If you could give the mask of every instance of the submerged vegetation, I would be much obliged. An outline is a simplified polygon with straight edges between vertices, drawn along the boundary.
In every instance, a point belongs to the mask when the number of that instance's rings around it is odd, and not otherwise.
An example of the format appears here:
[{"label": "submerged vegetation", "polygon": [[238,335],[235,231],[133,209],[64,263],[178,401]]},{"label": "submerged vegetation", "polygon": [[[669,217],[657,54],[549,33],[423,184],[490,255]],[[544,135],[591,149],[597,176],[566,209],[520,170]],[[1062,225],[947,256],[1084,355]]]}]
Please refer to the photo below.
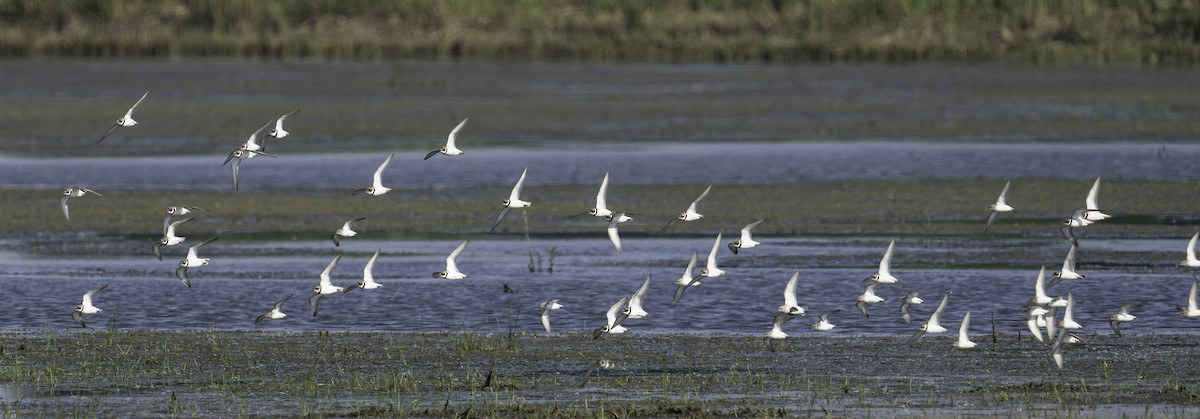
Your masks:
[{"label": "submerged vegetation", "polygon": [[366,1],[269,0],[265,1],[173,0],[134,1],[12,0],[0,3],[0,55],[116,57],[147,56],[224,56],[313,57],[347,59],[400,58],[463,58],[506,61],[543,60],[677,62],[838,62],[988,61],[1048,64],[1110,63],[1139,64],[1191,64],[1200,60],[1200,4],[1183,0],[1057,0],[1053,1],[1019,0],[975,1],[939,0],[878,1],[872,0],[680,0],[654,1],[584,0],[528,1],[524,0]]},{"label": "submerged vegetation", "polygon": [[[36,331],[1,334],[0,401],[6,415],[26,416],[72,412],[87,416],[163,415],[180,416],[479,416],[483,417],[840,416],[902,415],[929,416],[987,415],[1017,409],[1033,416],[1102,412],[1106,415],[1194,416],[1200,394],[1195,336],[1095,337],[1067,351],[1067,369],[1058,371],[1042,344],[1006,334],[984,342],[974,351],[955,350],[946,339],[930,338],[914,346],[904,346],[894,337],[815,337],[806,331],[781,343],[778,354],[770,352],[758,336],[641,335],[612,337],[596,341],[585,335],[558,335],[446,333],[327,333],[125,331],[112,329],[80,332]],[[591,370],[600,359],[609,360],[615,368]]]}]

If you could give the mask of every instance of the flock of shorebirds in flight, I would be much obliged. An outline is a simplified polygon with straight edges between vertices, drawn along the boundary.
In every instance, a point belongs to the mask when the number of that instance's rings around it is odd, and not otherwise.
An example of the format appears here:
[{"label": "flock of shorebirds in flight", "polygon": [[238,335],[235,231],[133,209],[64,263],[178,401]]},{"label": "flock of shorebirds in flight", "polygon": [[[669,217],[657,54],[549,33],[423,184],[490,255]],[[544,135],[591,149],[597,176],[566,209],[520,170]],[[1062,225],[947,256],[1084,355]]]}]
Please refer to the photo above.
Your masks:
[{"label": "flock of shorebirds in flight", "polygon": [[[1070,331],[1083,327],[1074,318],[1074,295],[1068,291],[1066,297],[1049,295],[1046,290],[1064,280],[1081,280],[1085,276],[1075,271],[1078,243],[1074,230],[1111,218],[1096,203],[1101,180],[1097,177],[1085,200],[1085,205],[1063,220],[1060,231],[1071,246],[1060,269],[1046,285],[1046,268],[1042,267],[1034,282],[1034,293],[1024,310],[1029,330],[1037,340],[1050,343],[1050,352],[1058,368],[1063,368],[1062,350],[1066,344],[1082,342],[1081,338]],[[290,134],[282,126],[297,110],[270,121],[252,133],[246,141],[228,155],[224,164],[232,163],[233,185],[237,191],[240,163],[260,155],[275,157],[265,151],[265,139],[282,139]],[[606,311],[604,324],[591,333],[594,338],[626,332],[625,321],[650,315],[642,305],[652,280],[649,276],[633,294],[621,298]],[[369,290],[381,287],[373,278],[372,269],[381,252],[376,251],[365,266],[362,280],[348,287],[333,286],[330,274],[341,258],[340,254],[334,257],[320,274],[320,282],[312,288],[309,304],[311,314],[316,317],[320,300],[325,296],[360,289]],[[807,314],[807,307],[798,303],[797,288],[800,271],[791,276],[783,290],[783,303],[775,310],[771,329],[762,337],[771,351],[776,351],[776,342],[787,337],[784,327],[789,320]],[[718,233],[703,268],[696,274],[699,253],[693,253],[682,275],[674,282],[677,286],[670,307],[679,304],[685,292],[700,283],[700,279],[721,277],[727,272],[719,268],[717,260],[723,237]],[[868,285],[856,299],[856,309],[869,319],[869,305],[886,301],[875,293],[879,285],[901,283],[889,270],[895,244],[894,239],[884,253],[877,272],[862,281]],[[600,185],[595,204],[586,214],[607,220],[607,234],[617,253],[622,251],[618,224],[632,220],[630,213],[609,210],[606,202],[609,177],[606,173]],[[178,218],[202,209],[192,206],[180,205],[167,208],[162,227],[163,237],[153,245],[153,253],[162,261],[161,248],[183,244],[186,238],[177,234],[180,226],[191,221],[194,217]],[[190,246],[175,273],[185,286],[192,287],[187,270],[207,265],[210,259],[198,257],[198,249],[218,239],[214,237]],[[949,331],[942,324],[942,317],[949,301],[948,292],[941,299],[936,309],[907,341],[912,342],[927,334],[940,334]],[[520,175],[491,229],[498,227],[512,209],[529,208],[532,202],[521,199],[527,168]],[[370,186],[352,191],[353,195],[381,196],[392,190],[384,185],[383,176],[395,153],[389,155],[375,171]],[[433,277],[456,280],[469,278],[457,267],[457,259],[470,243],[464,240],[445,259],[445,270],[433,273]],[[1002,214],[1016,211],[1006,202],[1011,183],[1006,183],[995,203],[990,206],[983,232],[987,232]],[[760,218],[741,229],[739,239],[725,244],[733,254],[762,244],[753,239],[752,230],[765,221]],[[74,321],[86,328],[83,316],[102,312],[93,303],[96,294],[105,289],[105,285],[85,293],[73,314]],[[711,190],[711,184],[685,210],[658,231],[663,231],[678,222],[690,222],[704,218],[697,208]],[[426,154],[425,161],[438,155],[457,156],[465,153],[456,146],[456,136],[468,121],[464,119],[449,132],[445,146]],[[968,349],[977,346],[969,337],[971,313],[968,309],[961,321],[954,347]],[[148,97],[146,93],[104,133],[97,143],[109,137],[117,128],[134,126],[133,111]],[[1120,324],[1137,318],[1130,313],[1136,304],[1126,304],[1109,317],[1109,323],[1115,335],[1120,336]],[[1180,316],[1200,318],[1200,306],[1197,301],[1197,283],[1194,279],[1186,306],[1178,306]],[[905,323],[912,324],[911,306],[924,303],[916,291],[900,297],[900,314]],[[65,189],[61,202],[62,213],[70,223],[68,199],[101,194],[83,187]],[[354,224],[365,219],[359,217],[348,219],[330,236],[334,246],[339,246],[342,238],[355,237]],[[564,308],[557,298],[540,303],[542,325],[549,334],[551,311]],[[268,320],[286,318],[282,307],[293,295],[288,295],[274,304],[273,308],[255,320],[255,324]],[[1200,232],[1189,241],[1182,267],[1200,268],[1195,249]],[[822,314],[811,325],[812,330],[827,331],[836,327],[830,318],[841,310],[835,309]]]}]

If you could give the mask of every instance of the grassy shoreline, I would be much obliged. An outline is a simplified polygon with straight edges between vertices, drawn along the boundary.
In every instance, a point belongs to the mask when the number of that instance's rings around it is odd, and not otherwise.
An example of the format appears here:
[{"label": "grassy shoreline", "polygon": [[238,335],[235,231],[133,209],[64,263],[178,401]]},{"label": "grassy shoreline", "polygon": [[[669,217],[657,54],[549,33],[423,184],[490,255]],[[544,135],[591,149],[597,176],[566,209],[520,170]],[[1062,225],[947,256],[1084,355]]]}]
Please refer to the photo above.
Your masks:
[{"label": "grassy shoreline", "polygon": [[[888,415],[991,416],[1019,409],[1027,413],[1056,415],[1098,412],[1184,416],[1197,410],[1200,366],[1196,356],[1198,336],[1094,336],[1066,351],[1067,369],[1057,371],[1044,345],[1008,335],[974,337],[981,346],[971,351],[954,350],[945,338],[929,337],[909,346],[901,338],[828,337],[797,331],[772,354],[758,336],[665,334],[616,336],[596,341],[583,334],[545,336],[524,334],[341,332],[286,333],[247,331],[54,331],[0,332],[6,362],[0,368],[0,383],[5,383],[4,413],[19,415],[59,414],[72,411],[88,415],[151,414],[181,416],[435,416],[453,415],[558,417],[737,416]],[[611,360],[617,367],[586,374],[599,359]]]},{"label": "grassy shoreline", "polygon": [[278,0],[247,2],[200,0],[134,2],[125,0],[107,2],[18,0],[0,3],[0,55],[107,57],[178,56],[311,57],[342,59],[412,58],[505,61],[551,60],[596,62],[1006,62],[1048,65],[1080,64],[1191,65],[1200,60],[1196,34],[1200,29],[1200,5],[1184,1],[1150,2],[1129,0],[1091,1],[1086,0],[967,2],[928,0],[897,2],[817,0],[809,1],[775,0],[732,2],[721,0],[678,0],[651,2],[596,0],[536,2],[517,0],[481,2],[467,0],[401,2]]}]

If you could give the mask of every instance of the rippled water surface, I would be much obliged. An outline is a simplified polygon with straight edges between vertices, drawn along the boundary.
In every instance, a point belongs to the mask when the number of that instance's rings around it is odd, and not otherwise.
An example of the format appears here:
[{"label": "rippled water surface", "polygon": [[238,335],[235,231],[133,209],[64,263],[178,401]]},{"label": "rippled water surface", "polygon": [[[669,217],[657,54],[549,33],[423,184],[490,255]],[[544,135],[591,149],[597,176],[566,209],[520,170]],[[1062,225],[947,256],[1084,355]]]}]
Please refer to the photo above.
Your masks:
[{"label": "rippled water surface", "polygon": [[[570,148],[502,148],[475,150],[457,158],[422,162],[423,152],[399,152],[385,174],[389,186],[398,188],[510,185],[524,166],[529,168],[528,184],[592,184],[608,170],[619,184],[680,184],[684,183],[767,184],[803,181],[949,179],[1090,179],[1101,173],[1110,180],[1143,180],[1186,181],[1200,178],[1196,163],[1200,157],[1200,145],[1118,144],[1084,145],[892,143],[841,143],[725,144],[682,145],[578,146]],[[231,167],[221,166],[224,156],[212,155],[203,157],[53,158],[0,157],[0,187],[57,189],[67,185],[86,185],[93,189],[175,189],[232,190]],[[392,150],[368,154],[282,154],[276,159],[261,157],[242,162],[239,185],[249,192],[260,190],[354,189],[369,185],[373,172]]]},{"label": "rippled water surface", "polygon": [[[800,270],[799,299],[813,315],[795,320],[788,327],[800,333],[820,313],[837,309],[835,334],[904,334],[914,329],[900,320],[896,297],[917,290],[927,302],[912,310],[917,323],[923,322],[945,292],[951,294],[945,324],[955,326],[967,309],[974,313],[974,333],[991,333],[991,314],[995,314],[997,331],[1026,333],[1021,308],[1032,293],[1037,268],[922,267],[928,261],[954,252],[962,260],[1003,263],[987,256],[1028,241],[992,240],[970,244],[958,239],[898,241],[892,272],[904,282],[877,289],[889,301],[869,306],[871,318],[865,318],[854,308],[854,301],[887,245],[887,238],[765,238],[762,246],[733,255],[722,246],[717,260],[728,273],[687,291],[676,308],[668,307],[691,252],[700,252],[702,267],[713,239],[626,238],[626,252],[617,256],[606,239],[535,239],[532,247],[544,255],[552,246],[558,251],[553,272],[529,272],[526,243],[516,238],[472,241],[458,262],[470,279],[458,281],[435,280],[430,274],[443,268],[444,255],[459,243],[447,241],[395,242],[345,241],[339,250],[344,256],[333,272],[334,285],[347,286],[359,281],[367,259],[376,248],[384,249],[373,274],[385,287],[324,297],[318,317],[310,316],[306,302],[321,270],[335,254],[329,242],[224,243],[209,266],[190,270],[194,286],[188,290],[173,277],[177,249],[159,262],[151,256],[45,258],[6,254],[0,279],[13,303],[0,317],[7,328],[73,327],[69,312],[83,292],[100,284],[111,284],[95,301],[105,312],[90,321],[97,326],[110,321],[121,327],[181,329],[238,329],[254,327],[253,320],[284,295],[294,295],[284,309],[291,317],[262,325],[270,329],[303,330],[481,331],[540,330],[538,302],[557,297],[566,308],[553,312],[552,325],[559,331],[583,331],[598,327],[608,306],[637,289],[648,275],[653,277],[645,305],[651,316],[626,323],[636,332],[761,333],[770,328],[771,313],[782,301],[782,289],[792,273]],[[1161,264],[1108,265],[1109,261],[1081,261],[1079,269],[1088,278],[1052,287],[1050,294],[1075,293],[1078,319],[1087,332],[1108,332],[1108,318],[1121,304],[1138,303],[1138,321],[1126,325],[1126,332],[1162,333],[1192,330],[1191,321],[1175,314],[1175,304],[1185,304],[1192,274]],[[1167,240],[1110,240],[1106,245],[1178,253],[1181,243]],[[1061,265],[1063,247],[1055,240],[1037,246],[1051,274]],[[274,255],[237,256],[271,247]],[[786,264],[808,258],[833,262]],[[502,292],[506,283],[516,292]]]}]

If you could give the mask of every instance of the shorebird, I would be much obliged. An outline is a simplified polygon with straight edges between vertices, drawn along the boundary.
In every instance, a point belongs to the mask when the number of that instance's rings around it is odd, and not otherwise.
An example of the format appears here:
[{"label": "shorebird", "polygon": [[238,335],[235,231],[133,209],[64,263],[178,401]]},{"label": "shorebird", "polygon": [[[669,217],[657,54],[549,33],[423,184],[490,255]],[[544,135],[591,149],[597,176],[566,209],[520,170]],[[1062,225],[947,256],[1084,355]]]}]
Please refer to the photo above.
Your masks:
[{"label": "shorebird", "polygon": [[257,317],[255,321],[256,325],[267,319],[281,319],[287,317],[287,315],[281,311],[283,304],[291,298],[292,294],[288,295],[276,303],[272,309],[266,313]]},{"label": "shorebird", "polygon": [[363,272],[363,279],[358,283],[346,288],[343,292],[348,292],[355,289],[361,289],[368,290],[380,288],[382,285],[376,282],[373,277],[373,268],[380,254],[381,248],[376,251],[364,267]]},{"label": "shorebird", "polygon": [[[1052,338],[1051,353],[1053,359],[1058,369],[1064,369],[1064,360],[1062,352],[1062,349],[1067,340],[1069,334],[1066,328],[1060,328],[1056,334],[1051,334]],[[1053,323],[1055,319],[1051,318],[1047,323]]]},{"label": "shorebird", "polygon": [[875,292],[875,288],[882,283],[876,282],[867,286],[862,294],[858,295],[856,306],[861,313],[866,317],[869,318],[867,307],[867,303],[876,303],[885,301],[885,299],[876,295]]},{"label": "shorebird", "polygon": [[285,114],[278,118],[275,122],[275,126],[272,130],[268,132],[268,135],[273,138],[280,139],[285,137],[290,134],[288,131],[284,130],[283,125],[286,119],[290,116],[300,112],[300,110],[297,110],[290,113]]},{"label": "shorebird", "polygon": [[606,312],[606,324],[599,328],[594,330],[592,334],[594,339],[598,339],[603,335],[607,333],[617,334],[626,332],[628,329],[619,325],[628,315],[628,311],[626,306],[630,297],[623,297]]},{"label": "shorebird", "polygon": [[989,207],[991,211],[986,223],[983,233],[986,233],[1002,212],[1011,212],[1015,210],[1012,206],[1008,205],[1006,201],[1006,197],[1011,183],[1007,181],[1003,189],[995,203]]},{"label": "shorebird", "polygon": [[1057,331],[1060,327],[1061,323],[1057,317],[1058,307],[1050,307],[1047,314],[1043,315],[1044,325],[1046,332],[1046,336],[1053,342]]},{"label": "shorebird", "polygon": [[872,281],[878,283],[888,283],[888,284],[901,282],[898,278],[894,277],[890,272],[890,265],[894,250],[895,240],[894,238],[890,243],[880,262],[878,272],[866,278],[864,282]]},{"label": "shorebird", "polygon": [[352,228],[353,223],[359,222],[365,220],[365,217],[359,217],[346,220],[341,227],[332,234],[331,238],[336,247],[340,246],[340,237],[354,237],[357,233]]},{"label": "shorebird", "polygon": [[437,150],[434,150],[428,153],[423,160],[427,160],[440,153],[449,156],[457,156],[463,154],[464,152],[456,147],[455,143],[456,141],[456,135],[465,124],[469,118],[464,118],[458,125],[454,127],[447,137],[447,141],[445,146]]},{"label": "shorebird", "polygon": [[622,253],[622,247],[618,229],[619,223],[628,221],[633,219],[622,213],[614,213],[607,216],[608,220],[607,233],[610,239],[618,253]]},{"label": "shorebird", "polygon": [[1200,316],[1200,305],[1197,301],[1197,282],[1195,278],[1191,287],[1188,298],[1188,304],[1186,307],[1182,306],[1177,306],[1179,313],[1185,317],[1196,317]]},{"label": "shorebird", "polygon": [[210,260],[209,258],[199,258],[197,254],[197,249],[218,239],[218,237],[214,237],[189,247],[187,255],[180,262],[180,267],[176,269],[177,276],[183,284],[190,288],[191,283],[187,275],[188,269],[208,265]]},{"label": "shorebird", "polygon": [[494,231],[502,221],[513,208],[526,208],[531,206],[531,202],[521,200],[520,196],[527,173],[527,168],[523,170],[519,179],[511,191],[508,199],[504,200],[501,204],[503,207],[494,225],[489,231]]},{"label": "shorebird", "polygon": [[549,318],[551,311],[563,308],[563,306],[558,303],[559,299],[553,299],[540,303],[538,307],[542,309],[541,316],[541,321],[544,328],[548,334],[551,333],[551,328]]},{"label": "shorebird", "polygon": [[1082,209],[1076,209],[1072,214],[1070,218],[1063,219],[1062,224],[1060,228],[1060,232],[1064,238],[1070,242],[1073,246],[1078,246],[1078,242],[1073,229],[1078,228],[1085,227],[1094,223],[1094,221],[1090,221],[1084,218],[1086,211]]},{"label": "shorebird", "polygon": [[264,155],[270,157],[276,157],[272,155],[261,151],[254,151],[242,149],[237,149],[230,154],[230,158],[232,158],[232,166],[231,164],[233,183],[236,191],[240,189],[239,178],[240,164],[242,160],[253,157],[256,155]]},{"label": "shorebird", "polygon": [[1119,326],[1121,322],[1130,322],[1137,318],[1129,312],[1136,305],[1132,304],[1125,304],[1120,306],[1118,312],[1110,316],[1110,326],[1113,330],[1115,335],[1118,337],[1122,336]]},{"label": "shorebird", "polygon": [[228,163],[235,158],[244,159],[254,158],[256,154],[262,154],[266,155],[265,150],[265,138],[260,140],[260,134],[274,122],[269,121],[250,135],[246,141],[228,155],[223,165]]},{"label": "shorebird", "polygon": [[676,279],[675,283],[677,287],[670,307],[675,307],[686,289],[692,286],[700,285],[699,281],[700,277],[693,277],[693,272],[698,261],[698,252],[694,252],[684,272],[680,278]]},{"label": "shorebird", "polygon": [[108,136],[118,127],[130,127],[135,125],[138,123],[132,118],[132,114],[136,107],[149,95],[147,91],[133,106],[129,108],[123,117],[117,119],[116,121],[96,143],[103,141]]},{"label": "shorebird", "polygon": [[909,293],[902,297],[901,300],[900,310],[902,317],[906,324],[911,324],[911,314],[909,312],[911,305],[918,305],[924,302],[923,300],[918,297],[919,292],[914,291]]},{"label": "shorebird", "polygon": [[971,316],[971,312],[969,309],[965,314],[960,326],[958,338],[955,344],[955,348],[966,349],[974,348],[977,345],[969,339],[968,332]]},{"label": "shorebird", "polygon": [[912,335],[907,342],[911,343],[927,333],[932,334],[943,333],[947,331],[947,329],[940,325],[940,318],[944,312],[948,302],[948,294],[946,294],[937,308],[926,323],[920,326],[913,336]]},{"label": "shorebird", "polygon": [[612,217],[613,212],[607,208],[606,198],[609,181],[609,173],[606,172],[596,197],[596,205],[586,213],[598,217]]},{"label": "shorebird", "polygon": [[392,189],[382,185],[382,174],[389,164],[395,153],[391,153],[377,169],[374,173],[372,186],[355,190],[351,195],[356,195],[360,193],[366,193],[367,195],[376,196],[383,195]]},{"label": "shorebird", "polygon": [[1073,313],[1075,304],[1072,293],[1068,293],[1066,309],[1065,307],[1063,317],[1061,323],[1061,327],[1067,329],[1078,329],[1083,327],[1073,320]]},{"label": "shorebird", "polygon": [[1101,221],[1112,217],[1111,216],[1102,212],[1097,203],[1097,199],[1100,183],[1100,177],[1097,177],[1086,198],[1086,211],[1083,215],[1083,218],[1091,222]]},{"label": "shorebird", "polygon": [[590,377],[594,373],[596,373],[600,370],[608,370],[616,367],[615,363],[606,359],[600,359],[595,363],[586,371],[579,388],[584,388],[586,385]]},{"label": "shorebird", "polygon": [[836,309],[829,312],[824,313],[819,316],[819,320],[811,324],[811,329],[821,331],[825,331],[832,330],[836,325],[832,324],[829,320],[831,315],[841,311],[840,309]]},{"label": "shorebird", "polygon": [[63,195],[60,201],[60,206],[69,224],[70,222],[69,210],[68,203],[69,199],[73,197],[81,197],[90,194],[98,196],[104,196],[94,191],[83,187],[72,187],[64,190]]},{"label": "shorebird", "polygon": [[796,294],[796,288],[798,283],[799,271],[796,271],[790,278],[785,287],[783,294],[784,300],[784,304],[778,307],[776,312],[783,314],[804,316],[806,313],[806,307],[798,305]]},{"label": "shorebird", "polygon": [[186,240],[186,237],[176,235],[176,228],[180,225],[194,220],[194,217],[191,217],[183,219],[177,220],[169,224],[166,231],[161,239],[152,246],[152,249],[158,260],[162,261],[161,247],[166,246],[173,246],[182,243]]},{"label": "shorebird", "polygon": [[446,259],[446,267],[444,271],[432,273],[434,278],[456,279],[464,279],[470,276],[461,272],[460,272],[455,261],[469,243],[469,240],[463,242],[452,251]]},{"label": "shorebird", "polygon": [[1085,216],[1087,211],[1084,209],[1077,209],[1072,212],[1071,216],[1063,220],[1063,224],[1064,228],[1079,228],[1088,226],[1095,223],[1095,221],[1088,220]]},{"label": "shorebird", "polygon": [[651,279],[651,275],[648,275],[641,287],[633,294],[629,300],[629,311],[628,318],[640,318],[648,316],[650,314],[644,310],[642,305],[646,294],[649,288]]},{"label": "shorebird", "polygon": [[675,280],[675,284],[681,286],[693,286],[700,285],[699,278],[693,275],[694,270],[698,262],[698,252],[694,252],[682,275]]},{"label": "shorebird", "polygon": [[1076,267],[1076,260],[1077,246],[1073,244],[1070,249],[1064,261],[1061,271],[1055,272],[1049,286],[1053,286],[1062,280],[1073,279],[1084,279],[1086,275],[1079,274],[1075,271]]},{"label": "shorebird", "polygon": [[726,271],[718,268],[717,263],[717,257],[720,243],[722,239],[722,233],[719,232],[714,242],[707,259],[706,260],[706,267],[702,269],[698,277],[710,278],[722,276],[726,274]]},{"label": "shorebird", "polygon": [[197,211],[202,211],[205,209],[197,207],[184,205],[172,206],[166,208],[167,215],[164,218],[162,230],[164,234],[165,234],[173,217],[185,215]]},{"label": "shorebird", "polygon": [[96,314],[102,312],[103,310],[93,305],[93,296],[109,286],[107,284],[95,289],[88,291],[83,295],[81,304],[76,306],[72,315],[74,321],[81,326],[87,328],[82,316],[84,314]]},{"label": "shorebird", "polygon": [[1197,239],[1200,238],[1200,232],[1193,235],[1188,244],[1186,250],[1185,260],[1179,263],[1182,266],[1196,268],[1200,268],[1200,260],[1197,259],[1195,247],[1196,248]]},{"label": "shorebird", "polygon": [[1035,292],[1035,296],[1031,298],[1030,303],[1037,305],[1059,307],[1065,307],[1066,303],[1066,300],[1060,297],[1052,297],[1047,295],[1045,289],[1045,267],[1043,264],[1036,279],[1034,288]]},{"label": "shorebird", "polygon": [[784,313],[778,313],[774,316],[772,329],[765,334],[763,339],[772,353],[776,352],[775,341],[784,339],[788,336],[782,329],[783,324],[795,317],[795,315]]},{"label": "shorebird", "polygon": [[704,215],[697,213],[697,206],[701,200],[703,200],[709,193],[711,189],[711,185],[709,185],[700,196],[691,203],[685,212],[680,214],[674,219],[670,221],[658,231],[660,232],[665,230],[678,221],[694,221],[704,217]]},{"label": "shorebird", "polygon": [[334,268],[340,259],[341,254],[337,254],[320,274],[320,280],[319,284],[313,287],[313,291],[314,295],[310,297],[309,302],[310,310],[313,316],[317,315],[319,302],[322,297],[329,294],[339,293],[345,290],[341,287],[333,286],[331,282],[331,273]]},{"label": "shorebird", "polygon": [[761,243],[752,239],[751,230],[766,220],[760,219],[743,227],[740,232],[740,239],[730,243],[728,243],[728,247],[734,254],[738,254],[739,249],[747,249],[755,247]]},{"label": "shorebird", "polygon": [[1077,238],[1074,233],[1074,227],[1067,225],[1063,225],[1065,226],[1060,227],[1060,231],[1063,237],[1070,243],[1074,246],[1078,247],[1078,242]]},{"label": "shorebird", "polygon": [[1044,316],[1050,313],[1050,310],[1040,305],[1032,305],[1026,310],[1027,318],[1027,326],[1033,336],[1040,342],[1045,342],[1041,333],[1041,328],[1047,323]]}]

